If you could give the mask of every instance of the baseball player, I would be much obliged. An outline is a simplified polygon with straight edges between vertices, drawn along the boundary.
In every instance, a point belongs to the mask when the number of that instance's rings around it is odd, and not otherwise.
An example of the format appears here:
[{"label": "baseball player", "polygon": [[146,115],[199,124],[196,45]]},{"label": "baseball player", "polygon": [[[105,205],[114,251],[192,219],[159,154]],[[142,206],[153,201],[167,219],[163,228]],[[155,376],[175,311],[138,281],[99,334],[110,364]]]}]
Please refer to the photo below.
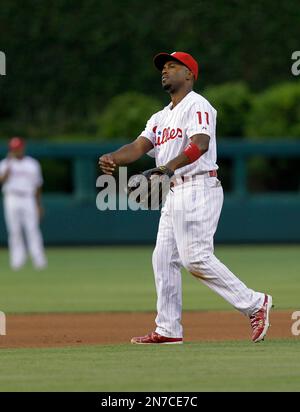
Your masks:
[{"label": "baseball player", "polygon": [[[182,310],[182,301],[181,268],[185,267],[188,271],[250,319],[252,330],[252,340],[257,343],[265,338],[269,325],[269,313],[272,306],[272,296],[249,289],[223,264],[215,257],[213,241],[223,203],[223,189],[217,176],[216,149],[216,111],[204,97],[193,91],[194,82],[198,79],[198,64],[192,56],[184,52],[160,53],[154,57],[154,64],[161,73],[162,88],[171,95],[171,103],[150,118],[144,130],[136,140],[114,152],[101,156],[98,163],[105,174],[112,174],[116,167],[133,162],[149,151],[154,150],[157,168],[153,170],[170,176],[174,174],[175,179],[173,188],[169,192],[162,209],[153,261],[157,296],[156,330],[144,336],[131,338],[133,344],[179,344],[183,342],[183,330],[181,322]],[[183,203],[189,207],[180,207]]]},{"label": "baseball player", "polygon": [[23,139],[18,137],[13,137],[9,143],[9,151],[7,157],[0,162],[0,182],[2,185],[2,189],[4,201],[4,212],[8,236],[8,240],[10,255],[10,262],[12,270],[18,270],[23,266],[26,260],[27,254],[22,233],[24,229],[30,255],[33,261],[35,268],[42,269],[47,265],[41,233],[39,227],[39,220],[42,214],[41,199],[41,190],[43,182],[40,165],[37,160],[25,155],[25,143]]}]

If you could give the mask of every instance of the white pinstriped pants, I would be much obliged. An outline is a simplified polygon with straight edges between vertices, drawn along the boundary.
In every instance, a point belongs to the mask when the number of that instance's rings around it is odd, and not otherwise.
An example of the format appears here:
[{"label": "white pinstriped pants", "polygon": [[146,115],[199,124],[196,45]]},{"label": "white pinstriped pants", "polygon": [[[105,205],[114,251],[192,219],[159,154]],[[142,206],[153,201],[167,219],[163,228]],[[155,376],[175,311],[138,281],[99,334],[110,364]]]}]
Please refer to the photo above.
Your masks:
[{"label": "white pinstriped pants", "polygon": [[183,329],[181,324],[182,308],[182,297],[181,268],[185,267],[188,271],[221,296],[238,310],[248,316],[261,308],[264,298],[264,294],[251,290],[242,282],[223,264],[214,255],[213,238],[216,230],[223,203],[223,191],[220,181],[215,177],[210,177],[206,175],[196,176],[197,180],[187,182],[179,186],[175,186],[169,193],[161,213],[156,245],[153,255],[153,265],[157,295],[157,303],[156,332],[166,337],[183,337]]},{"label": "white pinstriped pants", "polygon": [[42,236],[39,227],[39,222],[37,206],[34,196],[24,197],[17,196],[10,194],[6,194],[4,197],[4,210],[5,218],[8,234],[8,238],[10,257],[10,264],[13,270],[18,270],[25,264],[27,256],[27,251],[22,232],[24,228],[28,248],[34,264],[37,269],[42,269],[46,267],[47,261],[45,256]]}]

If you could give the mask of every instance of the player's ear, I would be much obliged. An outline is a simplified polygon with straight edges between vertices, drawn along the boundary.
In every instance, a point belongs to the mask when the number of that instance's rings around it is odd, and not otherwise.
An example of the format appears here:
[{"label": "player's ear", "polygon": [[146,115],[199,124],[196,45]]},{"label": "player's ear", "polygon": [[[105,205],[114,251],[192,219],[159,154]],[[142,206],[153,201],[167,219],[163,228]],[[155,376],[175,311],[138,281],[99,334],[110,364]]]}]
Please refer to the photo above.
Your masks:
[{"label": "player's ear", "polygon": [[194,78],[194,76],[192,72],[187,68],[186,69],[186,80],[193,80]]}]

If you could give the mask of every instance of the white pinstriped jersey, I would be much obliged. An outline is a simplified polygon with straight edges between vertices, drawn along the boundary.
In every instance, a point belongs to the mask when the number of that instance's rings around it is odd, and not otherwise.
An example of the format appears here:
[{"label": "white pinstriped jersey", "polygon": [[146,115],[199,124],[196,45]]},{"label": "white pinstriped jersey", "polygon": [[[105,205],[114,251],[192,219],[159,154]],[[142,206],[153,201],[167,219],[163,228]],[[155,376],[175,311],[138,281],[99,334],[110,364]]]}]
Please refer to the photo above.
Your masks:
[{"label": "white pinstriped jersey", "polygon": [[43,182],[42,174],[40,165],[38,161],[29,156],[25,156],[24,158],[20,159],[10,158],[12,159],[6,158],[0,162],[0,175],[4,175],[8,168],[10,169],[10,174],[6,182],[3,184],[2,189],[3,193],[7,194],[15,192],[21,192],[28,195],[34,195],[38,187],[42,186]]},{"label": "white pinstriped jersey", "polygon": [[154,114],[148,121],[145,129],[140,135],[149,139],[154,146],[153,153],[155,157],[157,166],[164,165],[184,151],[184,150],[190,142],[190,138],[196,134],[206,134],[210,136],[209,150],[197,160],[191,164],[176,170],[174,174],[181,175],[194,175],[209,171],[218,169],[216,162],[217,155],[216,146],[216,120],[217,112],[205,98],[192,90],[172,109],[172,102],[162,110]]}]

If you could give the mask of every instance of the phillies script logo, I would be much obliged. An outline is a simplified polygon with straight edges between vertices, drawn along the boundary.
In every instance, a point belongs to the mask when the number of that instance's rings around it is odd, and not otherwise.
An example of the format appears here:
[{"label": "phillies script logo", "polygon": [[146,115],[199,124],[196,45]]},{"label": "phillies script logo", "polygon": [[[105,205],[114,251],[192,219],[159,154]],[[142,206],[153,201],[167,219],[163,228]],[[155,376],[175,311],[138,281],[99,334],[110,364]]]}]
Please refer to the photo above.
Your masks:
[{"label": "phillies script logo", "polygon": [[176,138],[182,138],[182,131],[180,128],[174,129],[175,128],[171,129],[170,127],[162,129],[164,130],[162,131],[158,131],[156,134],[157,127],[156,125],[153,129],[153,131],[155,134],[155,146],[160,146],[160,145],[165,143],[170,140],[172,140]]}]

